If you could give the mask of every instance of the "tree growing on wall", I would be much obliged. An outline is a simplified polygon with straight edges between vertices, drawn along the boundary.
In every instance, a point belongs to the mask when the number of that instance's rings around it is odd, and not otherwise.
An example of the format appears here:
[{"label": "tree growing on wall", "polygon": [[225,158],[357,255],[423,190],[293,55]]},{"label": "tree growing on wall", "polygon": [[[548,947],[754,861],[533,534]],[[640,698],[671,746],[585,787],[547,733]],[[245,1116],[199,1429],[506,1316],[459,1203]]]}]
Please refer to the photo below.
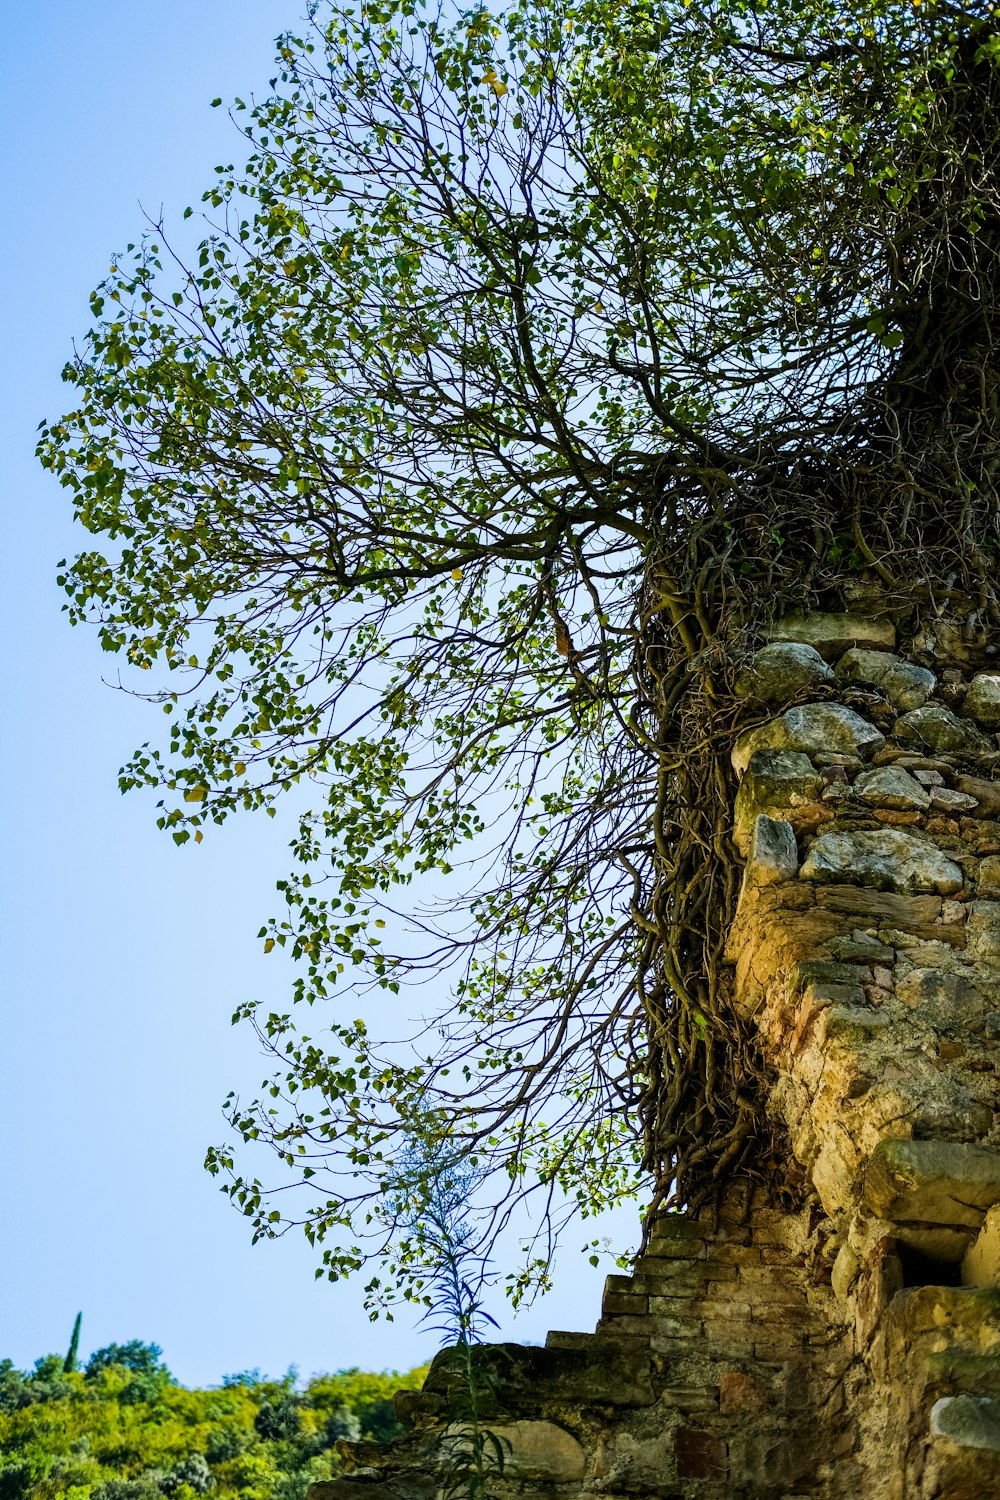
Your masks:
[{"label": "tree growing on wall", "polygon": [[[749,711],[737,692],[740,667],[775,609],[820,607],[861,574],[896,602],[969,597],[971,630],[997,620],[997,382],[993,353],[997,222],[998,35],[991,9],[894,0],[748,4],[741,0],[524,0],[497,13],[378,0],[356,8],[316,4],[299,34],[283,37],[270,97],[234,110],[250,152],[244,168],[220,167],[200,247],[183,257],[160,225],[121,256],[93,299],[94,329],[66,372],[77,407],[42,431],[41,458],[71,490],[79,519],[100,541],[63,571],[71,620],[89,620],[170,720],[166,745],[142,747],[122,772],[121,786],[158,788],[161,826],[182,844],[242,808],[273,813],[285,792],[300,811],[282,912],[260,935],[300,964],[288,1014],[241,1008],[276,1060],[260,1100],[229,1100],[235,1135],[271,1146],[303,1194],[280,1197],[221,1147],[209,1159],[260,1235],[300,1221],[336,1276],[389,1243],[393,1214],[379,1193],[409,1131],[428,1122],[496,1185],[484,1208],[484,1235],[505,1223],[512,1196],[535,1200],[542,1241],[528,1255],[542,1278],[562,1194],[587,1213],[652,1180],[654,1202],[698,1201],[734,1172],[768,1173],[776,1146],[762,1113],[762,1063],[729,1005],[721,955],[739,877],[725,822],[732,791],[724,751]],[[376,999],[377,1035],[356,1017],[355,991]]]}]

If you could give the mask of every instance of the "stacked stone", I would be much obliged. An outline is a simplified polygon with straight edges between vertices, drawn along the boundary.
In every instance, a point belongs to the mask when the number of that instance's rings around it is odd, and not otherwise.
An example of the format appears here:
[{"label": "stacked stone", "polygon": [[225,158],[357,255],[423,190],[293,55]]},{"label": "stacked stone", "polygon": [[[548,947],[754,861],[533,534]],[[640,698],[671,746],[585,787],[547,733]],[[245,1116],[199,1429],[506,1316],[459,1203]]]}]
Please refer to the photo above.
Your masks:
[{"label": "stacked stone", "polygon": [[[717,1216],[664,1218],[654,1226],[648,1249],[631,1277],[609,1277],[598,1336],[648,1339],[658,1406],[630,1423],[628,1432],[610,1432],[595,1465],[595,1490],[687,1496],[855,1496],[865,1475],[852,1456],[860,1444],[851,1397],[860,1374],[827,1277],[816,1265],[817,1238],[810,1213],[786,1215],[732,1191]],[[817,1443],[818,1413],[823,1438]]]},{"label": "stacked stone", "polygon": [[737,1003],[756,1018],[765,1047],[780,1073],[770,1104],[789,1129],[795,1156],[807,1172],[834,1227],[834,1287],[846,1298],[874,1245],[888,1237],[931,1262],[955,1264],[968,1284],[997,1284],[1000,1258],[1000,1162],[997,1068],[1000,1063],[1000,824],[1000,782],[990,778],[1000,758],[994,731],[1000,724],[1000,673],[949,669],[941,675],[894,652],[894,626],[884,619],[814,616],[778,626],[775,640],[752,657],[739,686],[750,699],[785,710],[744,733],[734,746],[733,764],[741,780],[734,811],[734,840],[746,858],[744,884],[729,952],[737,967]]},{"label": "stacked stone", "polygon": [[[732,831],[746,868],[729,948],[737,1005],[756,1025],[775,1080],[768,1106],[787,1129],[793,1160],[775,1168],[816,1193],[801,1215],[777,1213],[766,1197],[729,1192],[718,1221],[671,1216],[660,1221],[632,1276],[610,1277],[596,1334],[553,1333],[545,1350],[500,1344],[475,1350],[485,1424],[505,1455],[487,1490],[501,1500],[857,1500],[977,1500],[1000,1493],[1000,675],[961,630],[937,620],[900,652],[888,619],[817,615],[783,621],[749,662],[739,687],[761,721],[737,739],[732,760],[740,780]],[[435,1362],[423,1393],[402,1393],[397,1408],[410,1433],[393,1445],[342,1444],[345,1476],[313,1488],[310,1500],[446,1500],[450,1460],[471,1434],[454,1420],[447,1362]]]},{"label": "stacked stone", "polygon": [[[778,1213],[763,1196],[732,1191],[717,1216],[669,1216],[658,1222],[633,1275],[609,1277],[597,1333],[552,1333],[544,1349],[506,1344],[480,1347],[472,1352],[479,1381],[482,1425],[503,1451],[502,1472],[492,1464],[487,1491],[498,1500],[772,1500],[981,1500],[1000,1491],[1000,1404],[984,1391],[1000,1396],[1000,1293],[990,1289],[934,1287],[904,1289],[898,1261],[884,1246],[873,1262],[863,1301],[870,1327],[862,1339],[833,1290],[813,1213]],[[340,1443],[344,1474],[311,1490],[311,1500],[445,1500],[448,1461],[471,1434],[468,1426],[448,1420],[454,1406],[448,1362],[437,1360],[421,1393],[400,1392],[396,1411],[410,1432],[394,1444]]]},{"label": "stacked stone", "polygon": [[[827,1275],[816,1273],[811,1214],[785,1215],[734,1191],[717,1217],[668,1216],[658,1222],[632,1276],[609,1276],[597,1333],[551,1333],[544,1349],[497,1344],[473,1351],[481,1380],[484,1425],[504,1450],[503,1472],[492,1471],[488,1490],[500,1500],[619,1500],[640,1495],[669,1500],[850,1500],[864,1492],[865,1473],[852,1455],[860,1444],[852,1395],[862,1378]],[[311,1492],[313,1500],[431,1500],[457,1434],[444,1425],[450,1405],[447,1361],[437,1361],[422,1393],[400,1392],[396,1409],[411,1433],[393,1445],[339,1444],[350,1473]]]}]

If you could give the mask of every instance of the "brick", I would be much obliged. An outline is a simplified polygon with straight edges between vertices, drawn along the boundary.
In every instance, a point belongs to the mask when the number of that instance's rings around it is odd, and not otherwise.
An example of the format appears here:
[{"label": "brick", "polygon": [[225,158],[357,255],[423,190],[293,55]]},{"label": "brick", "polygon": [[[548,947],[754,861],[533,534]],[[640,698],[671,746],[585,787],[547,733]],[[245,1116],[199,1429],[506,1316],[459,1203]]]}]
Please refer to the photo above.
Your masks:
[{"label": "brick", "polygon": [[734,1295],[737,1289],[734,1280],[724,1281],[708,1281],[702,1291],[702,1295],[707,1298],[711,1298],[717,1301],[724,1301]]},{"label": "brick", "polygon": [[675,1435],[675,1454],[678,1476],[684,1478],[707,1480],[721,1480],[726,1478],[728,1471],[728,1460],[726,1444],[718,1436],[692,1428],[680,1428]]},{"label": "brick", "polygon": [[[664,1215],[654,1221],[650,1231],[649,1244],[658,1246],[668,1242],[676,1243],[682,1241],[702,1241],[704,1237],[704,1227],[696,1220],[683,1215]],[[663,1253],[657,1248],[656,1253]]]},{"label": "brick", "polygon": [[695,1321],[687,1332],[687,1336],[683,1338],[660,1331],[650,1337],[650,1348],[654,1354],[668,1361],[689,1359],[692,1355],[692,1338],[701,1336],[703,1331],[700,1322]]},{"label": "brick", "polygon": [[738,1273],[737,1267],[729,1261],[719,1258],[709,1258],[703,1264],[704,1270],[707,1277],[714,1282],[736,1280]]},{"label": "brick", "polygon": [[715,1316],[711,1318],[707,1317],[703,1320],[704,1336],[709,1343],[718,1343],[722,1349],[736,1345],[746,1348],[759,1333],[760,1325],[749,1322],[732,1321]]},{"label": "brick", "polygon": [[707,1254],[707,1245],[705,1239],[701,1238],[688,1240],[678,1239],[658,1239],[650,1241],[650,1257],[677,1260],[691,1260],[704,1259]]},{"label": "brick", "polygon": [[654,1317],[687,1320],[694,1301],[701,1299],[702,1292],[699,1288],[686,1291],[683,1295],[665,1296],[650,1296],[648,1312]]},{"label": "brick", "polygon": [[798,1306],[778,1303],[755,1302],[752,1306],[752,1320],[755,1326],[774,1324],[787,1328],[792,1327],[807,1330],[825,1325],[817,1315]]},{"label": "brick", "polygon": [[662,1393],[660,1399],[664,1406],[682,1411],[717,1411],[719,1407],[719,1396],[716,1387],[691,1386],[687,1387],[668,1387]]},{"label": "brick", "polygon": [[724,1415],[743,1413],[757,1414],[763,1412],[771,1403],[767,1394],[753,1376],[741,1371],[727,1371],[720,1377],[718,1402],[720,1413]]},{"label": "brick", "polygon": [[805,1299],[803,1293],[797,1288],[775,1284],[766,1286],[740,1287],[740,1295],[749,1301],[754,1308],[762,1307],[799,1308],[805,1309]]},{"label": "brick", "polygon": [[638,1274],[632,1277],[608,1277],[605,1290],[613,1293],[676,1296],[685,1295],[688,1291],[700,1289],[707,1281],[706,1262],[695,1262],[690,1268],[681,1263],[672,1263],[678,1268],[673,1276]]},{"label": "brick", "polygon": [[653,1334],[666,1321],[646,1314],[612,1314],[601,1318],[597,1326],[598,1334]]},{"label": "brick", "polygon": [[650,1299],[644,1295],[612,1292],[605,1293],[602,1304],[602,1316],[606,1318],[634,1314],[644,1314],[650,1311],[649,1303]]},{"label": "brick", "polygon": [[751,1305],[747,1302],[735,1302],[723,1297],[723,1299],[702,1299],[694,1300],[689,1304],[691,1313],[696,1316],[716,1319],[721,1318],[735,1322],[749,1322],[751,1317]]},{"label": "brick", "polygon": [[761,1251],[756,1245],[733,1245],[725,1248],[724,1260],[738,1266],[761,1264]]},{"label": "brick", "polygon": [[741,1284],[767,1286],[793,1285],[799,1287],[804,1281],[804,1268],[799,1264],[779,1266],[761,1264],[746,1264],[739,1268],[739,1280]]},{"label": "brick", "polygon": [[791,1331],[783,1332],[775,1329],[764,1338],[754,1339],[753,1350],[755,1357],[763,1360],[797,1356],[801,1356],[804,1342],[802,1336]]},{"label": "brick", "polygon": [[643,1255],[637,1260],[635,1268],[636,1274],[659,1279],[667,1278],[672,1279],[684,1275],[687,1271],[698,1271],[706,1262],[704,1257],[700,1259],[690,1256],[668,1258],[664,1256],[654,1255]]}]

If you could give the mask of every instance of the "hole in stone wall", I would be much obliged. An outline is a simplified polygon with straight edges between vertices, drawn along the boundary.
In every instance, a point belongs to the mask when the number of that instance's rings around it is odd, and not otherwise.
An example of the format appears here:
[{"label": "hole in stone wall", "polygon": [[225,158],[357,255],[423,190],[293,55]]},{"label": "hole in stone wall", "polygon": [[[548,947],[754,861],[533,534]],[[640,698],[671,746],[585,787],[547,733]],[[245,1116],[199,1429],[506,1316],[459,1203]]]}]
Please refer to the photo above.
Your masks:
[{"label": "hole in stone wall", "polygon": [[961,1286],[961,1263],[953,1260],[941,1260],[901,1243],[897,1243],[897,1253],[902,1267],[903,1287],[940,1286]]}]

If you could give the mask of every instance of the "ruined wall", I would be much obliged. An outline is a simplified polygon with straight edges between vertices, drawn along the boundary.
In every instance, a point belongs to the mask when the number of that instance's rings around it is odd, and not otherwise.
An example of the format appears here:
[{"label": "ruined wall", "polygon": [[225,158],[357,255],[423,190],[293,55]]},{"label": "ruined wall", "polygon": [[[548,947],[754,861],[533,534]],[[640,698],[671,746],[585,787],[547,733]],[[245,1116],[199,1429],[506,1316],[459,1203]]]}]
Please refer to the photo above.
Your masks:
[{"label": "ruined wall", "polygon": [[[500,1344],[479,1351],[490,1424],[509,1452],[497,1495],[625,1497],[940,1500],[1000,1495],[1000,749],[1000,677],[981,638],[938,619],[898,649],[891,619],[851,614],[782,621],[747,666],[740,688],[760,713],[732,752],[740,784],[732,832],[747,865],[729,948],[737,1005],[756,1025],[775,1080],[768,1106],[785,1128],[791,1156],[779,1169],[810,1203],[800,1214],[781,1213],[761,1195],[733,1190],[716,1220],[665,1217],[631,1276],[610,1278],[596,1334],[552,1334],[544,1351]],[[344,1451],[354,1474],[317,1489],[314,1500],[436,1493],[448,1412],[447,1371],[439,1364],[421,1396],[400,1398],[411,1435],[385,1451],[357,1445]]]}]

